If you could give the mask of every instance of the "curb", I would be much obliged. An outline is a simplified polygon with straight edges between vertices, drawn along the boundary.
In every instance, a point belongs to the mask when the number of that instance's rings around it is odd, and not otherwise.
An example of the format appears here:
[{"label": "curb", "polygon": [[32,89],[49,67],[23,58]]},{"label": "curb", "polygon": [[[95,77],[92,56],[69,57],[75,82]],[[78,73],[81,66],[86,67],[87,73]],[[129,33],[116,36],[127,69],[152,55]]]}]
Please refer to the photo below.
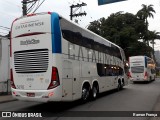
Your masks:
[{"label": "curb", "polygon": [[15,99],[12,100],[0,101],[0,104],[7,103],[7,102],[18,101]]}]

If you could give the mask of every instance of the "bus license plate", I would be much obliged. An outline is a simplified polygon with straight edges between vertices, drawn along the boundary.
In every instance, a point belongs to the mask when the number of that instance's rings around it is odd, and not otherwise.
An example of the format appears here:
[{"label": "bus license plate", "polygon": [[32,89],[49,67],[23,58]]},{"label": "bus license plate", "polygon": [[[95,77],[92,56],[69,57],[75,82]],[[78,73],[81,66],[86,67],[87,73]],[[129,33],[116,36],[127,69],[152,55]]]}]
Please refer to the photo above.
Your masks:
[{"label": "bus license plate", "polygon": [[35,97],[35,93],[27,93],[27,96],[30,97]]}]

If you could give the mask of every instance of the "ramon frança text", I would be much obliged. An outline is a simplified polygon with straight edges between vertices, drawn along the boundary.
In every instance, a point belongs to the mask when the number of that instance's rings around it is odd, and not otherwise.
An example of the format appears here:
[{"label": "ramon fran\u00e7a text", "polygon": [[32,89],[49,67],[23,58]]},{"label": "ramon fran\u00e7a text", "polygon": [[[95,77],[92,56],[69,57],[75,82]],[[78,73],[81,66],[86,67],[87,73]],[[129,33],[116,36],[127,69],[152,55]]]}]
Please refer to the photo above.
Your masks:
[{"label": "ramon fran\u00e7a text", "polygon": [[158,115],[154,113],[133,113],[133,116],[136,117],[157,117]]}]

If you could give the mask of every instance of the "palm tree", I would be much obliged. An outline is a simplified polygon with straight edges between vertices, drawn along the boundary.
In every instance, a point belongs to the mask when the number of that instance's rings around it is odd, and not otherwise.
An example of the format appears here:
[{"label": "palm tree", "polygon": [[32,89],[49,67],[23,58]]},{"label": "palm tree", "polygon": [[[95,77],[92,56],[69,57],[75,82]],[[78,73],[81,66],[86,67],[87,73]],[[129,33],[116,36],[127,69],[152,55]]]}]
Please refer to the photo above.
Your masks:
[{"label": "palm tree", "polygon": [[145,29],[145,38],[144,36],[145,40],[145,41],[149,47],[148,34],[148,24],[149,26],[148,22],[148,18],[152,17],[153,18],[154,18],[153,13],[155,13],[155,11],[153,7],[153,5],[147,5],[149,6],[142,4],[142,9],[140,9],[137,13],[137,17],[140,19],[145,21],[146,28]]},{"label": "palm tree", "polygon": [[155,38],[156,40],[159,33],[160,35],[160,32],[156,32],[155,30],[153,31],[149,31],[149,38],[151,45],[152,43],[153,53],[152,54],[154,58],[154,50]]},{"label": "palm tree", "polygon": [[160,32],[156,32],[155,30],[153,31],[149,31],[149,37],[150,35],[149,39],[150,37],[150,42],[152,45],[153,51],[154,49],[154,44],[155,44],[154,40],[158,38],[157,37],[160,33]]}]

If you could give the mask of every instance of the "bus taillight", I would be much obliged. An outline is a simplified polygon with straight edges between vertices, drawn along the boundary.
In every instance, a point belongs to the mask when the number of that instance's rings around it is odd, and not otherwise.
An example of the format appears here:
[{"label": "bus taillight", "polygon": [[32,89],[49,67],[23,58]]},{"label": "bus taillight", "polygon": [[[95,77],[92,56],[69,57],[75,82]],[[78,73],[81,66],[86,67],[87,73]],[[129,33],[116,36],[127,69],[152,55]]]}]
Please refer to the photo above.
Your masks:
[{"label": "bus taillight", "polygon": [[149,73],[145,72],[144,77],[144,79],[147,79],[148,78],[148,74]]},{"label": "bus taillight", "polygon": [[132,77],[130,72],[128,72],[128,77],[131,78]]},{"label": "bus taillight", "polygon": [[49,85],[48,89],[52,89],[60,85],[59,76],[58,71],[56,67],[52,67],[52,72],[50,85]]},{"label": "bus taillight", "polygon": [[10,70],[10,79],[11,87],[15,89],[16,89],[16,87],[14,83],[13,74],[13,72],[11,68]]}]

